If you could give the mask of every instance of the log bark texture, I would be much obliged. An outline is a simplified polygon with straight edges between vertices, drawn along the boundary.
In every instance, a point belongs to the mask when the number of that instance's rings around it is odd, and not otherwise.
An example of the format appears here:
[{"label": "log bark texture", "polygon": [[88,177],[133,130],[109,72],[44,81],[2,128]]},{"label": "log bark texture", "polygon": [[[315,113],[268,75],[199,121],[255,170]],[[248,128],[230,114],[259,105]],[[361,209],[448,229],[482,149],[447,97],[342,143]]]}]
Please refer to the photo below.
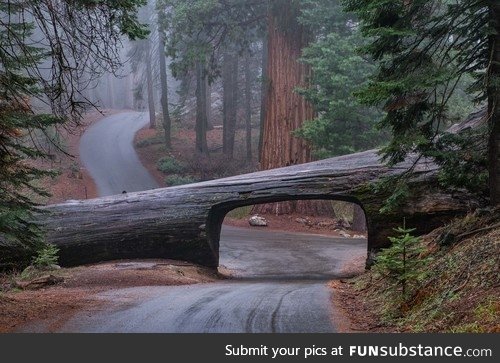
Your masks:
[{"label": "log bark texture", "polygon": [[60,263],[64,265],[74,265],[121,258],[168,258],[185,260],[213,267],[218,266],[218,256],[220,229],[225,214],[235,208],[247,205],[302,199],[325,199],[340,200],[358,203],[363,207],[367,218],[368,238],[368,255],[389,243],[387,237],[393,234],[392,228],[401,225],[404,216],[408,227],[417,228],[417,233],[425,233],[446,222],[452,217],[466,212],[469,207],[470,196],[458,192],[451,195],[444,192],[438,187],[435,164],[421,160],[409,185],[413,195],[397,215],[380,215],[379,210],[387,195],[374,189],[371,185],[384,177],[401,173],[411,165],[413,159],[391,168],[380,164],[378,153],[374,150],[365,152],[304,164],[200,183],[82,201],[73,201],[43,208],[46,213],[39,214],[39,222],[47,232],[48,241],[60,247]]}]

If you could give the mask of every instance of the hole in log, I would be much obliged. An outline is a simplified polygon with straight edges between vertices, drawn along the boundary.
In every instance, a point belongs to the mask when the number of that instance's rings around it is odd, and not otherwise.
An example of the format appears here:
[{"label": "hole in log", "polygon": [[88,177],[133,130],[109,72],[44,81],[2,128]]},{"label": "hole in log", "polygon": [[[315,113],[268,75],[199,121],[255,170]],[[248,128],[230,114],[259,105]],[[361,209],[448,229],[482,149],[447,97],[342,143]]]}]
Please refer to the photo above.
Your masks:
[{"label": "hole in log", "polygon": [[207,219],[207,236],[214,254],[218,257],[220,273],[243,278],[263,278],[272,277],[318,279],[350,276],[364,270],[367,254],[367,235],[366,220],[363,208],[354,199],[343,197],[331,197],[327,199],[314,196],[308,198],[298,197],[248,198],[250,193],[240,193],[241,200],[220,204],[212,207]]}]

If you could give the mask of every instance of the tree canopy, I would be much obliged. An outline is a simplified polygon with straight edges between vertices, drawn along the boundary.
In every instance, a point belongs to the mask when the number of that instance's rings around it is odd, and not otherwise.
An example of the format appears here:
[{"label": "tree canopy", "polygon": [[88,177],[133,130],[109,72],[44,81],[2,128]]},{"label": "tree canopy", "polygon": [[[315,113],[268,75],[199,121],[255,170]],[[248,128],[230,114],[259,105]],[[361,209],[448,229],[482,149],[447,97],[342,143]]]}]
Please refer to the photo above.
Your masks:
[{"label": "tree canopy", "polygon": [[[498,137],[497,98],[499,93],[497,61],[494,56],[500,46],[498,39],[498,12],[495,13],[496,2],[482,0],[437,0],[427,1],[345,0],[347,10],[356,12],[361,22],[360,27],[363,34],[373,40],[363,48],[377,63],[377,71],[371,80],[359,94],[363,103],[383,107],[385,114],[380,126],[390,130],[392,137],[389,143],[383,150],[384,157],[391,165],[400,162],[410,153],[415,152],[434,159],[443,166],[442,180],[454,187],[468,187],[482,195],[487,194],[488,165],[491,186],[498,185]],[[450,115],[450,102],[460,89],[461,82],[468,77],[473,79],[466,91],[472,95],[478,107],[488,107],[488,127],[471,133],[475,135],[464,150],[465,143],[457,136],[447,134],[443,138],[443,130],[454,120]],[[490,152],[488,156],[485,140],[490,138]],[[493,195],[499,191],[490,190],[491,201],[499,199]],[[467,118],[465,113],[460,119]]]}]

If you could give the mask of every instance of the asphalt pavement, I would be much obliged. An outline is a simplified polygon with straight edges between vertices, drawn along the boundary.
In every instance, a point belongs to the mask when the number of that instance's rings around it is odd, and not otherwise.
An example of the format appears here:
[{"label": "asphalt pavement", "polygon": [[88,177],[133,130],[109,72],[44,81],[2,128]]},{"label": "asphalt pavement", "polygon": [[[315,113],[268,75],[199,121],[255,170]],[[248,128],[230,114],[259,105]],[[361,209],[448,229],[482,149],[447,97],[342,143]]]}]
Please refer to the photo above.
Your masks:
[{"label": "asphalt pavement", "polygon": [[81,138],[79,150],[81,160],[96,184],[99,196],[106,196],[118,194],[124,192],[133,192],[159,188],[158,184],[141,163],[134,148],[133,143],[135,134],[148,123],[147,113],[135,112],[122,112],[102,119],[90,127]]}]

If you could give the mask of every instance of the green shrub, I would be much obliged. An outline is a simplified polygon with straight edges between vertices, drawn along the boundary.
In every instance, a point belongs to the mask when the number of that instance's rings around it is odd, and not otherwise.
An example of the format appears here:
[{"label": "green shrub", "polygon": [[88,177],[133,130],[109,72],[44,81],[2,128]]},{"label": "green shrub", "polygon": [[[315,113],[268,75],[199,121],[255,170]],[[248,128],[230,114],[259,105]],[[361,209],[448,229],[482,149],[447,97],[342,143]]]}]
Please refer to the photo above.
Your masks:
[{"label": "green shrub", "polygon": [[175,158],[171,157],[165,157],[158,160],[157,165],[158,170],[166,174],[176,174],[181,173],[184,169],[184,165],[177,161]]},{"label": "green shrub", "polygon": [[164,138],[161,136],[153,136],[155,137],[148,138],[141,140],[136,143],[136,147],[141,148],[146,147],[151,145],[155,145],[164,143]]},{"label": "green shrub", "polygon": [[332,209],[333,207],[335,217],[339,219],[342,219],[351,223],[353,222],[353,218],[354,204],[348,202],[338,201],[331,201]]},{"label": "green shrub", "polygon": [[51,244],[47,244],[44,248],[40,249],[36,255],[33,260],[32,265],[37,268],[41,268],[48,267],[53,265],[57,265],[58,261],[58,257],[59,249],[55,245]]},{"label": "green shrub", "polygon": [[165,179],[165,183],[169,186],[174,186],[188,184],[196,182],[196,180],[190,176],[184,176],[176,174],[168,175]]},{"label": "green shrub", "polygon": [[253,208],[253,205],[248,205],[250,206],[246,206],[234,209],[227,213],[226,217],[236,219],[245,219],[249,217]]}]

